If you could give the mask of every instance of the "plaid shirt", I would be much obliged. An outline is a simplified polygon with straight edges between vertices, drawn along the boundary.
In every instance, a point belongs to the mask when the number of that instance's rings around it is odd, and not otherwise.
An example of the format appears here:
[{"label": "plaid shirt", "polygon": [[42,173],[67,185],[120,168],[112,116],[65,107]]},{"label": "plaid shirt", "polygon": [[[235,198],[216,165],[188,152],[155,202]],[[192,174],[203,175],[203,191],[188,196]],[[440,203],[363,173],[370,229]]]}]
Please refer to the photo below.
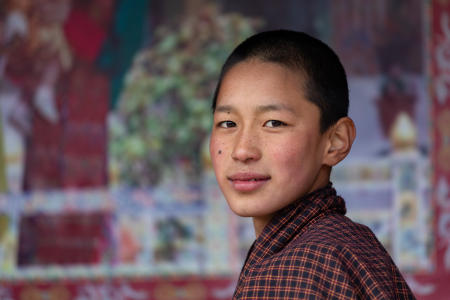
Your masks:
[{"label": "plaid shirt", "polygon": [[346,210],[344,201],[330,185],[308,195],[280,210],[265,227],[250,249],[236,288],[233,299],[386,299],[415,299],[410,289],[388,254],[369,228],[363,225],[355,223],[345,216]]}]

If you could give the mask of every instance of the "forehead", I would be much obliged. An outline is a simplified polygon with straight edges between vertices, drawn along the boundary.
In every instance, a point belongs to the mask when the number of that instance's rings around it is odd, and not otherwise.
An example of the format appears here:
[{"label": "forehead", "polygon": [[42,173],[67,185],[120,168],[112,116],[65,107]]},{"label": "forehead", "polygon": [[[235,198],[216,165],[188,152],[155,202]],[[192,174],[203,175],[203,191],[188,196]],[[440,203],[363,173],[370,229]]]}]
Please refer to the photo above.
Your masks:
[{"label": "forehead", "polygon": [[235,100],[239,100],[233,105],[244,105],[250,103],[264,105],[270,105],[273,101],[281,105],[290,106],[306,101],[304,90],[304,77],[301,71],[296,71],[277,63],[261,61],[262,60],[253,59],[238,63],[231,68],[225,75],[222,80],[220,88],[218,92],[216,105],[227,105]]}]

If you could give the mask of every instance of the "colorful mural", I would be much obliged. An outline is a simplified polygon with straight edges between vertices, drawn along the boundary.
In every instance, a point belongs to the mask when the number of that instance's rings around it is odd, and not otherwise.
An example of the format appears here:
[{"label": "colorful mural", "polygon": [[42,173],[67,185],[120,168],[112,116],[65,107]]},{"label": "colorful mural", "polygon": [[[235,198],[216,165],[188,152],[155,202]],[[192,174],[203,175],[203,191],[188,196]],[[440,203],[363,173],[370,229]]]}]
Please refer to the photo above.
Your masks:
[{"label": "colorful mural", "polygon": [[333,183],[346,200],[350,217],[371,227],[400,267],[418,299],[446,299],[450,293],[450,192],[450,116],[449,87],[450,3],[444,0],[428,1],[288,1],[275,4],[271,1],[159,1],[85,0],[6,0],[0,7],[0,299],[229,299],[246,253],[254,238],[251,220],[239,218],[231,213],[215,181],[207,149],[210,120],[210,100],[221,65],[227,54],[238,42],[255,31],[283,27],[306,31],[326,41],[338,52],[348,72],[350,88],[350,115],[356,123],[358,135],[350,156],[333,171]]}]

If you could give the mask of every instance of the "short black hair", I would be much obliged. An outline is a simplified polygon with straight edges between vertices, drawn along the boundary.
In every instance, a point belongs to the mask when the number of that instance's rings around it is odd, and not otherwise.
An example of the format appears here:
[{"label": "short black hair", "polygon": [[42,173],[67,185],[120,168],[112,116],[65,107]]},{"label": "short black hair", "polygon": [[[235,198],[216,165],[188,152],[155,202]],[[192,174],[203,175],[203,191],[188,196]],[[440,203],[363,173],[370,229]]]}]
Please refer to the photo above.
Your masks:
[{"label": "short black hair", "polygon": [[330,126],[334,124],[341,118],[348,115],[349,95],[346,73],[336,53],[327,45],[321,41],[305,33],[288,30],[275,30],[258,33],[250,37],[237,46],[224,63],[213,98],[212,110],[215,110],[218,95],[222,81],[227,72],[235,65],[246,60],[257,59],[266,62],[273,62],[287,67],[292,70],[301,72],[305,79],[303,89],[307,99],[318,106],[321,112],[320,125],[321,133],[325,132]]}]

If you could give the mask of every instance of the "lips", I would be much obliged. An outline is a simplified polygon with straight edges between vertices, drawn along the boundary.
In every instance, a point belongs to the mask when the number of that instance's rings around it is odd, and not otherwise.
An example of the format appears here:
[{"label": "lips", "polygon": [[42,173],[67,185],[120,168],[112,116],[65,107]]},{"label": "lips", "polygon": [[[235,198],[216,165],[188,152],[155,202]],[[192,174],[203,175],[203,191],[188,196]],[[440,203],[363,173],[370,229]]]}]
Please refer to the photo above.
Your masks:
[{"label": "lips", "polygon": [[261,187],[271,179],[271,177],[267,175],[255,173],[236,173],[226,178],[231,182],[234,189],[240,192],[251,192],[256,190]]}]

